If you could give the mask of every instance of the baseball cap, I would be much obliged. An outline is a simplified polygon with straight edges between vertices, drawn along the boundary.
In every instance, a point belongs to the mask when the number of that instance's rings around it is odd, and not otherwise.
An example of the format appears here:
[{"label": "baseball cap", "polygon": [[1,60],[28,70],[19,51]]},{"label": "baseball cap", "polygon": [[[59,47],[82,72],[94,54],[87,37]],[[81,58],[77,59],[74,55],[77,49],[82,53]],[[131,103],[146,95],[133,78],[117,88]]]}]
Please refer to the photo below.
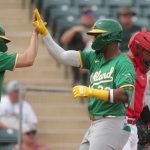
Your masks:
[{"label": "baseball cap", "polygon": [[5,35],[5,31],[1,25],[0,27],[0,39],[2,39],[6,42],[4,43],[9,43],[10,41]]},{"label": "baseball cap", "polygon": [[9,81],[6,87],[6,92],[8,93],[18,91],[18,93],[21,89],[21,86],[17,80],[11,80],[13,81]]},{"label": "baseball cap", "polygon": [[94,15],[93,11],[90,7],[86,6],[82,8],[81,14],[84,15],[90,16],[94,16]]},{"label": "baseball cap", "polygon": [[123,8],[118,11],[118,14],[117,12],[118,17],[122,15],[128,15],[135,16],[137,14],[128,6],[124,6]]},{"label": "baseball cap", "polygon": [[22,127],[22,133],[24,134],[28,134],[32,133],[36,134],[37,133],[37,129],[35,125],[31,124],[24,123]]}]

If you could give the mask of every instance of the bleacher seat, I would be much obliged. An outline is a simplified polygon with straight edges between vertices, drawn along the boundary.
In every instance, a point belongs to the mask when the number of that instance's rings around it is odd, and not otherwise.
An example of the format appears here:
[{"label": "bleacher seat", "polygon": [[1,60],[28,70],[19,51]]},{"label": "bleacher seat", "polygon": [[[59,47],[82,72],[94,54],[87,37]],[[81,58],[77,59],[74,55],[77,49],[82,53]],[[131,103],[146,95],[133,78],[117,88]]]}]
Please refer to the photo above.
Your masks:
[{"label": "bleacher seat", "polygon": [[69,28],[75,25],[77,25],[81,24],[81,23],[80,19],[75,17],[71,15],[69,15],[65,17],[64,18],[57,20],[54,32],[55,32],[54,35],[55,39],[59,41],[59,39],[63,32],[67,30]]},{"label": "bleacher seat", "polygon": [[14,148],[16,144],[2,144],[4,145],[0,145],[0,150],[13,150],[13,148]]},{"label": "bleacher seat", "polygon": [[144,28],[144,27],[148,29],[149,30],[150,29],[149,24],[149,20],[147,18],[141,17],[142,18],[138,17],[136,18],[135,18],[134,22],[135,24],[140,26]]},{"label": "bleacher seat", "polygon": [[146,7],[150,7],[150,0],[136,0],[136,4],[137,6]]},{"label": "bleacher seat", "polygon": [[17,140],[18,132],[16,130],[8,129],[0,129],[0,150],[12,150],[13,147],[17,144]]},{"label": "bleacher seat", "polygon": [[77,17],[81,16],[80,15],[80,10],[76,7],[59,7],[61,8],[56,8],[52,9],[49,13],[50,13],[49,22],[48,20],[49,25],[53,28],[54,25],[55,27],[56,20],[60,18],[64,18],[62,17],[69,15],[67,14]]},{"label": "bleacher seat", "polygon": [[71,5],[71,0],[44,0],[43,3],[43,8],[45,8],[51,6],[52,7],[64,5]]},{"label": "bleacher seat", "polygon": [[66,6],[71,5],[71,0],[60,0],[62,1],[58,0],[45,0],[43,1],[42,10],[42,14],[46,22],[48,22],[49,16],[49,10],[52,8],[63,6]]},{"label": "bleacher seat", "polygon": [[109,17],[110,16],[110,12],[108,7],[100,7],[99,9],[93,10],[96,20],[97,19],[101,17]]},{"label": "bleacher seat", "polygon": [[143,16],[146,17],[150,17],[150,7],[148,8],[144,8],[143,11]]},{"label": "bleacher seat", "polygon": [[102,5],[102,0],[74,0],[74,3],[72,3],[76,6],[77,6],[81,7],[87,5],[92,6],[96,5],[94,6],[98,6]]},{"label": "bleacher seat", "polygon": [[42,0],[33,0],[35,7],[38,8],[39,12],[43,11],[42,10],[42,7],[44,0],[40,1]]},{"label": "bleacher seat", "polygon": [[105,0],[105,4],[107,8],[107,6],[112,7],[117,7],[126,6],[124,5],[132,6],[133,3],[132,0]]}]

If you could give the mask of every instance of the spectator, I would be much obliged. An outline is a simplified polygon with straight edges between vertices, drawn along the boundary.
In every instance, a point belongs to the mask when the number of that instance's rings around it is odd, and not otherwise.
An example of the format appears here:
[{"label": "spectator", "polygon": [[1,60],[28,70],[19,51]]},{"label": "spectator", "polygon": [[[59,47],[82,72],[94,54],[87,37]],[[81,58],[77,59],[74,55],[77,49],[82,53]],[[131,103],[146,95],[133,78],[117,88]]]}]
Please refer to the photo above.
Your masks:
[{"label": "spectator", "polygon": [[[22,137],[22,143],[21,150],[50,150],[48,146],[43,144],[39,144],[37,140],[37,128],[36,130],[35,126],[27,124],[24,124],[23,127],[22,134],[23,132]],[[18,150],[18,145],[16,145],[13,150]]]},{"label": "spectator", "polygon": [[[6,91],[7,95],[2,96],[2,100],[0,104],[0,128],[7,128],[18,129],[19,121],[19,105],[20,97],[19,95],[21,87],[18,81],[13,80],[8,83],[6,87]],[[38,123],[37,122],[37,118],[30,104],[24,100],[22,100],[23,114],[23,123],[34,124]]]},{"label": "spectator", "polygon": [[[86,6],[84,7],[83,7],[80,18],[81,20],[82,25],[75,26],[71,28],[64,33],[60,39],[61,44],[65,45],[67,48],[68,49],[73,50],[71,49],[81,50],[85,49],[88,44],[92,41],[91,37],[86,34],[86,33],[92,26],[94,22],[94,14],[90,7]],[[79,83],[81,78],[81,84],[86,85],[88,84],[88,72],[84,70],[85,71],[81,71],[80,69],[73,67],[72,66],[73,80],[73,86]]]},{"label": "spectator", "polygon": [[133,16],[137,15],[136,14],[132,9],[129,8],[131,7],[126,6],[124,7],[119,11],[117,15],[120,22],[123,28],[123,37],[122,41],[124,41],[120,44],[120,48],[122,52],[127,52],[128,50],[128,46],[129,40],[133,34],[137,31],[141,30],[141,26],[140,28],[139,26],[134,24],[133,21]]}]

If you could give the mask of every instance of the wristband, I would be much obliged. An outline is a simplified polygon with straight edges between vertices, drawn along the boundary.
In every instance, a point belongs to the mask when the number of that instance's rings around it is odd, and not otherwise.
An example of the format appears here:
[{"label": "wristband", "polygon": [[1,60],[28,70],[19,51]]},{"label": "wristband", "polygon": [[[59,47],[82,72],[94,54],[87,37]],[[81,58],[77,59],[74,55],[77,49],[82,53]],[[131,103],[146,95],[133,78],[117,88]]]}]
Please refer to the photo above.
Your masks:
[{"label": "wristband", "polygon": [[114,103],[114,98],[113,89],[110,89],[109,95],[109,99],[110,103]]}]

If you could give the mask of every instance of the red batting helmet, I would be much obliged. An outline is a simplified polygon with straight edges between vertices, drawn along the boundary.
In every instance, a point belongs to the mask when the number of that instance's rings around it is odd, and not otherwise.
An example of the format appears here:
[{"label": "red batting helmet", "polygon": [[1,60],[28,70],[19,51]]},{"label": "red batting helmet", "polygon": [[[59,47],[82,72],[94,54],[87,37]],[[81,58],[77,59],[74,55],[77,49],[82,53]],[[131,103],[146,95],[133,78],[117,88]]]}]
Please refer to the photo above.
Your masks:
[{"label": "red batting helmet", "polygon": [[142,72],[147,72],[149,68],[149,66],[146,66],[143,59],[143,50],[146,50],[150,52],[150,32],[146,31],[138,31],[140,32],[136,32],[131,38],[129,42],[129,45],[128,46],[132,53],[135,58],[135,60],[137,63],[137,64]]}]

